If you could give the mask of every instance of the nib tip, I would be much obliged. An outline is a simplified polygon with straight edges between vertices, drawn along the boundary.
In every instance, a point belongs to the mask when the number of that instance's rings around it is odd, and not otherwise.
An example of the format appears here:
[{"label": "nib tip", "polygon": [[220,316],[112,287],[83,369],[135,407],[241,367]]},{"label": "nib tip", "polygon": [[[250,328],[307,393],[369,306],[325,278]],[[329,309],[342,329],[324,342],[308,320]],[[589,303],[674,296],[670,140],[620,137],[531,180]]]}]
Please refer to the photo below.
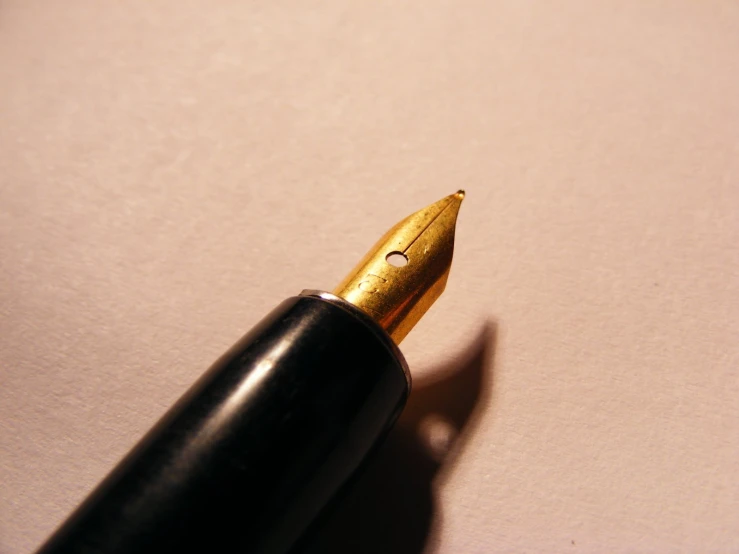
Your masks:
[{"label": "nib tip", "polygon": [[465,191],[461,189],[455,193],[455,196],[461,200],[462,199],[465,197]]}]

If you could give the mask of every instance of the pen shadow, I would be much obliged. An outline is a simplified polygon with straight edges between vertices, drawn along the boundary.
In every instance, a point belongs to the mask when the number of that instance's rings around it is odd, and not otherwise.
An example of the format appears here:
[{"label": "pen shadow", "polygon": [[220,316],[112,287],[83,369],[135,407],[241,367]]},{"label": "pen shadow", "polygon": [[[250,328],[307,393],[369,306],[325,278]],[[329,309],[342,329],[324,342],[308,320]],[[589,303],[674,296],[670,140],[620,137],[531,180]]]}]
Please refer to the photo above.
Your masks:
[{"label": "pen shadow", "polygon": [[491,321],[486,323],[470,346],[453,362],[434,369],[428,379],[415,382],[406,408],[384,443],[368,462],[359,478],[314,528],[308,541],[299,550],[305,554],[421,554],[427,546],[431,534],[439,531],[443,516],[434,492],[442,471],[445,475],[453,468],[465,444],[474,432],[492,394],[494,352],[497,326]]}]

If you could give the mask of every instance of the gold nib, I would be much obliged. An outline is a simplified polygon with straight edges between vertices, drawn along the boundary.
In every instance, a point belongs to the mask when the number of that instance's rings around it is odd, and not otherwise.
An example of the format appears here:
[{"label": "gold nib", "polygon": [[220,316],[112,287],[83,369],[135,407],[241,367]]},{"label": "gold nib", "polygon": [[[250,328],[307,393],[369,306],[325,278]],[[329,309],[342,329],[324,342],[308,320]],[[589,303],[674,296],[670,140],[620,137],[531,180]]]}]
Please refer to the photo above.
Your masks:
[{"label": "gold nib", "polygon": [[452,262],[456,221],[461,202],[465,193],[461,190],[409,216],[390,229],[356,267],[333,292],[367,313],[385,329],[397,344],[402,340],[421,318],[444,290]]}]

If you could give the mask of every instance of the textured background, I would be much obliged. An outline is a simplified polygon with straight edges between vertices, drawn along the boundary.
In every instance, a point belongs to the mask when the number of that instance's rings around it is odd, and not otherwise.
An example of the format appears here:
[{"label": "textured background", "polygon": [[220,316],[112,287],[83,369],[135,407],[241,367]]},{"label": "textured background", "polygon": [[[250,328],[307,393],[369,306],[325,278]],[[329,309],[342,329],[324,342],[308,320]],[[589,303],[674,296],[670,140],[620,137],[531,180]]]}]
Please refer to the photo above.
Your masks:
[{"label": "textured background", "polygon": [[279,300],[304,288],[331,288],[383,232],[401,217],[462,187],[468,191],[458,227],[456,258],[446,294],[402,345],[416,377],[412,406],[381,456],[360,485],[376,495],[346,500],[349,527],[336,552],[476,553],[499,552],[738,552],[739,546],[739,6],[735,0],[492,1],[458,0],[367,1],[131,2],[3,0],[0,14],[0,553],[13,554],[32,550],[204,369]]}]

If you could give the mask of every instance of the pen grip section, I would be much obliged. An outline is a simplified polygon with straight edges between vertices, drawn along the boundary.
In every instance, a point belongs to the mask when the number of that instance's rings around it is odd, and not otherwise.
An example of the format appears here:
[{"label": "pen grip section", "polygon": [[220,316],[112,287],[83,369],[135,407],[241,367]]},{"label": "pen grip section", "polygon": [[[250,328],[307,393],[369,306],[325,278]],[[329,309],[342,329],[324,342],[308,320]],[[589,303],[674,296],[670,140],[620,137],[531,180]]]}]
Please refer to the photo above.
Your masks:
[{"label": "pen grip section", "polygon": [[287,552],[334,495],[346,484],[368,454],[387,432],[403,408],[409,390],[400,360],[371,322],[344,307],[317,297],[297,297],[286,300],[218,360],[121,462],[38,552],[45,554],[73,552],[87,554],[131,553],[143,554],[182,551],[272,553]]}]

